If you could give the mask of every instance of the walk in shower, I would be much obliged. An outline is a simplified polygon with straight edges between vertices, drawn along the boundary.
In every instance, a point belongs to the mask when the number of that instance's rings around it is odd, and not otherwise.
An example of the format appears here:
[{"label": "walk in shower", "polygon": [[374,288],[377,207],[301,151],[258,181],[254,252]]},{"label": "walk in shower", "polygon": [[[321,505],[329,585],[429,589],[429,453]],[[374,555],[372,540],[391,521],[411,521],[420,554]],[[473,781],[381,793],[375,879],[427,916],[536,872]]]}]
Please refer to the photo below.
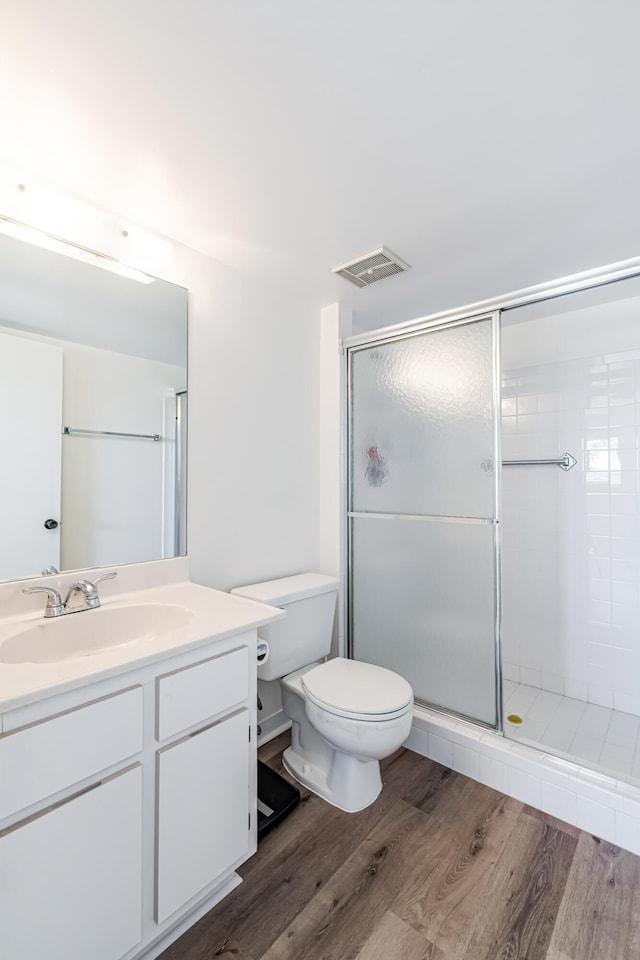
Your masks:
[{"label": "walk in shower", "polygon": [[570,283],[569,288],[549,286],[491,303],[488,312],[441,316],[347,341],[348,415],[349,646],[351,655],[396,670],[412,683],[418,703],[505,733],[509,737],[640,785],[640,463],[640,284],[638,264]]}]

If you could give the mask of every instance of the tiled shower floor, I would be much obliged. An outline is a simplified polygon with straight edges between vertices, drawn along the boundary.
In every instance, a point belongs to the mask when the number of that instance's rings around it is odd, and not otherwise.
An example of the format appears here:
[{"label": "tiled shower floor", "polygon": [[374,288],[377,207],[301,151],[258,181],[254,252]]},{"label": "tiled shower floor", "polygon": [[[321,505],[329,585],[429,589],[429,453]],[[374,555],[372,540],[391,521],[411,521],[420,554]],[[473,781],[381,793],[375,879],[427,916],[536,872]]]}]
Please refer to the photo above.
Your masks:
[{"label": "tiled shower floor", "polygon": [[[640,786],[640,717],[506,680],[504,684],[505,720],[505,735],[511,739],[527,742],[560,756],[602,771]],[[516,714],[524,720],[521,724],[510,723],[505,719],[511,714]]]}]

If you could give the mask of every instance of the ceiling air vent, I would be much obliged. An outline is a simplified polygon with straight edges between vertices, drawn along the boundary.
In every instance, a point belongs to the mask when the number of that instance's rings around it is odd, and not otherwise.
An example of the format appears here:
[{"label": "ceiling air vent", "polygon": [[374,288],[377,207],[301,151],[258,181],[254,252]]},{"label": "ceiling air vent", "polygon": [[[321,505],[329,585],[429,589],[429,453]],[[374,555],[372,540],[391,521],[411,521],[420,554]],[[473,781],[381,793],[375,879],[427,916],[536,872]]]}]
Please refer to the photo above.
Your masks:
[{"label": "ceiling air vent", "polygon": [[405,272],[411,267],[385,247],[381,247],[351,261],[332,268],[332,272],[350,281],[360,287],[364,287],[391,276]]}]

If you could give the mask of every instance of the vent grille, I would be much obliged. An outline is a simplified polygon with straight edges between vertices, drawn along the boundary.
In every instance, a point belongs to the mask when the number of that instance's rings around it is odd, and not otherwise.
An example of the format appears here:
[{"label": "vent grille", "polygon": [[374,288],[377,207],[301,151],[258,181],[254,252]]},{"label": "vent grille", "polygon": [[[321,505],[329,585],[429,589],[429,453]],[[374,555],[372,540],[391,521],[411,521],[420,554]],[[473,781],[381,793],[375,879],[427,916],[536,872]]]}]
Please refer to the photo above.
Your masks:
[{"label": "vent grille", "polygon": [[345,278],[359,287],[364,287],[383,279],[397,274],[406,272],[411,267],[385,247],[381,247],[351,261],[332,268],[332,272]]}]

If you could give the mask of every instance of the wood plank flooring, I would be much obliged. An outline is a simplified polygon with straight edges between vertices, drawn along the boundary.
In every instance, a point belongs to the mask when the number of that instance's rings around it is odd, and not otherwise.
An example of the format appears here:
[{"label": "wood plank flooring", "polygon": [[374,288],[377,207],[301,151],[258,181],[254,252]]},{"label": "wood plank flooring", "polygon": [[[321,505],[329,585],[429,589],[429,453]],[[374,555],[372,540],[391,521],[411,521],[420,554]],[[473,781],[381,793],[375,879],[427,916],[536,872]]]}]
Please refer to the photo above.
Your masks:
[{"label": "wood plank flooring", "polygon": [[[261,842],[257,854],[240,869],[245,882],[166,950],[158,960],[640,960],[640,859],[411,752],[402,749],[382,764],[384,789],[375,804],[358,814],[344,814],[302,788],[300,806]],[[284,734],[260,750],[261,759],[283,774],[281,755],[290,735]]]}]

